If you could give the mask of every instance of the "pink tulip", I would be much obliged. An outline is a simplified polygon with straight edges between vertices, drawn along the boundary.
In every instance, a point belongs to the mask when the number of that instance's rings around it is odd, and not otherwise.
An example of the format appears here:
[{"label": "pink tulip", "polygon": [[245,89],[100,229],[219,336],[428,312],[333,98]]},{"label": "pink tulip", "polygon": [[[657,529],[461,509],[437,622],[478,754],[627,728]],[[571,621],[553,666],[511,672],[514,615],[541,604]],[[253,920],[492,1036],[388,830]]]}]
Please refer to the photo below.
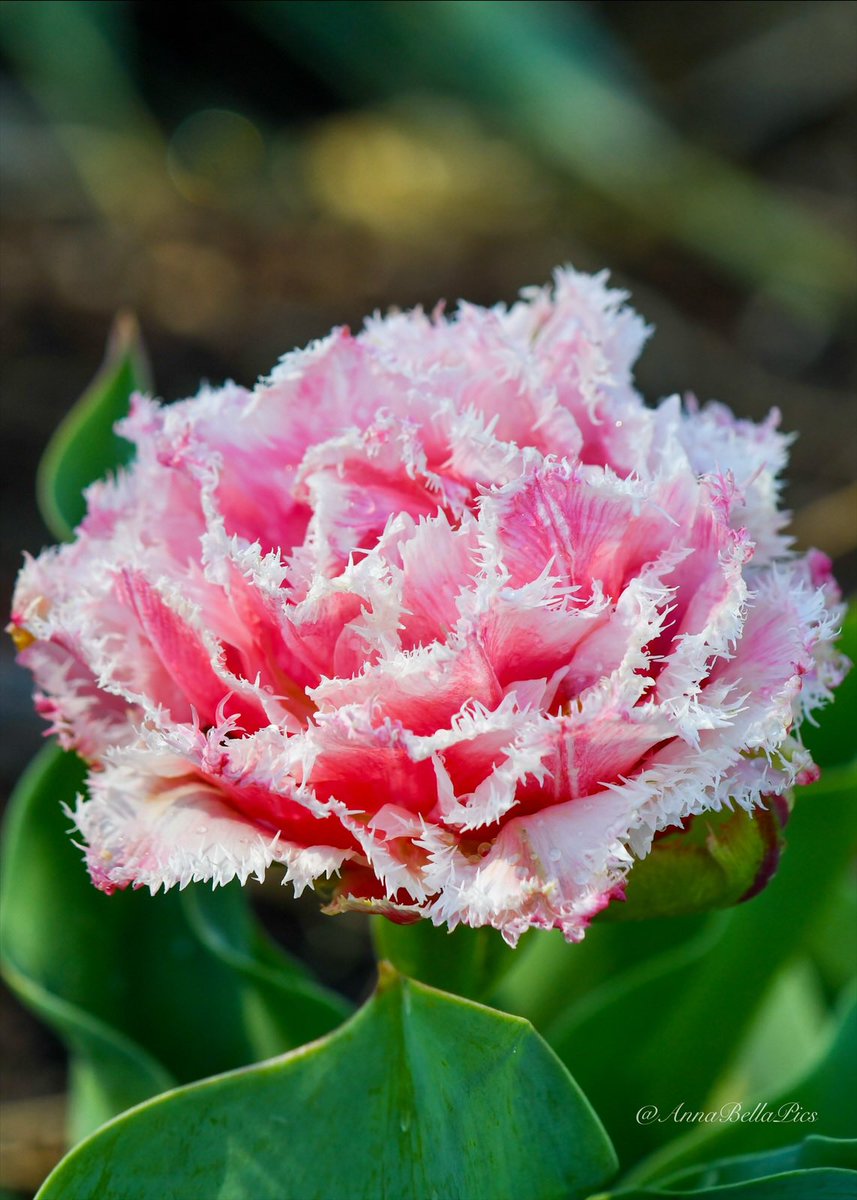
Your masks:
[{"label": "pink tulip", "polygon": [[323,877],[334,877],[332,910],[359,907],[407,920],[497,927],[512,945],[527,927],[559,928],[572,941],[614,896],[658,832],[700,812],[736,805],[752,811],[815,773],[798,731],[803,717],[828,699],[846,664],[831,647],[841,613],[826,559],[791,553],[776,502],[788,444],[773,416],[761,425],[735,419],[722,405],[683,408],[676,397],[647,408],[631,384],[631,368],[648,330],[604,280],[561,271],[551,289],[529,291],[512,309],[461,306],[452,319],[415,312],[372,319],[356,338],[344,329],[286,358],[251,392],[230,384],[165,408],[138,396],[119,430],[137,446],[133,467],[88,490],[88,513],[73,542],[26,561],[13,604],[20,658],[36,676],[38,706],[61,741],[90,762],[89,795],[74,811],[93,881],[104,890],[260,877],[276,861],[297,892]]}]

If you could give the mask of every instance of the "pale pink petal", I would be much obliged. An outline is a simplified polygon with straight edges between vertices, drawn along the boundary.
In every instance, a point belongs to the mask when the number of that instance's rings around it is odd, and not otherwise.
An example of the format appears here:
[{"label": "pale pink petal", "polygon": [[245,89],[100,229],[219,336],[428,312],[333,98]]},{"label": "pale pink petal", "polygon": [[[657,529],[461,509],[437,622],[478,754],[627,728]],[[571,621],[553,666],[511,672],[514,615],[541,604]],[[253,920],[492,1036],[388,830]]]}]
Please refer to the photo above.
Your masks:
[{"label": "pale pink petal", "polygon": [[[308,848],[286,842],[269,828],[246,819],[224,802],[220,790],[184,773],[187,764],[164,755],[157,759],[149,750],[143,775],[124,762],[111,763],[89,778],[90,800],[78,803],[74,816],[75,824],[87,843],[87,861],[94,883],[107,893],[131,884],[153,891],[207,880],[219,886],[237,877],[243,884],[251,875],[260,880],[273,861],[286,864],[286,880],[294,883],[298,893],[317,877],[334,875],[351,853],[346,849],[318,845]],[[129,803],[128,796],[141,797],[142,803]]]},{"label": "pale pink petal", "polygon": [[275,861],[299,890],[321,875],[339,874],[330,910],[379,911],[394,920],[495,926],[511,944],[529,927],[557,928],[576,941],[594,914],[621,894],[626,877],[658,832],[701,812],[737,805],[752,810],[818,774],[800,739],[800,723],[828,700],[847,665],[832,647],[842,612],[827,560],[791,554],[777,501],[788,444],[772,417],[761,426],[672,397],[649,409],[634,388],[631,369],[649,331],[605,280],[567,270],[508,309],[461,304],[452,316],[417,312],[372,319],[357,337],[345,329],[290,355],[251,391],[230,384],[167,407],[137,396],[119,431],[135,445],[135,464],[87,491],[88,513],[73,543],[26,561],[15,592],[12,632],[51,728],[90,762],[89,795],[75,810],[93,877],[106,890],[259,876]]}]

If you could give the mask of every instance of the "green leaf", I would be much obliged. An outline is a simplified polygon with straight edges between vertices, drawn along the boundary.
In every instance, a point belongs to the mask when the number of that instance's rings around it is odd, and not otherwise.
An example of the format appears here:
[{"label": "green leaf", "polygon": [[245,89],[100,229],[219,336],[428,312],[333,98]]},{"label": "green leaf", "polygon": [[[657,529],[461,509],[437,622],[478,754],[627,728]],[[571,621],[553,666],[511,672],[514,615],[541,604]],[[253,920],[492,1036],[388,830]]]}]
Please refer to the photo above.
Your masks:
[{"label": "green leaf", "polygon": [[698,1187],[675,1185],[612,1193],[604,1200],[668,1200],[675,1197],[694,1197],[700,1200],[707,1197],[711,1200],[854,1200],[857,1184],[853,1171],[833,1168],[817,1168],[781,1173],[771,1176],[729,1184],[719,1183]]},{"label": "green leaf", "polygon": [[[342,1020],[343,1006],[269,949],[264,968],[252,958],[252,927],[241,888],[231,885],[201,899],[197,907],[205,916],[190,924],[180,895],[126,891],[107,898],[92,886],[68,833],[69,820],[60,807],[84,787],[85,767],[77,757],[50,746],[40,754],[21,781],[10,805],[4,841],[0,934],[3,970],[11,986],[68,1044],[73,1054],[74,1131],[77,1136],[123,1109],[173,1085],[248,1063],[271,1051],[280,1052],[327,1032]],[[209,949],[217,936],[230,947],[229,954]]]},{"label": "green leaf", "polygon": [[663,1179],[662,1183],[670,1186],[719,1185],[755,1179],[784,1172],[824,1167],[857,1170],[857,1140],[845,1138],[837,1139],[812,1135],[800,1142],[775,1149],[732,1157],[674,1173]]},{"label": "green leaf", "polygon": [[533,1200],[578,1200],[602,1185],[616,1169],[612,1148],[590,1106],[560,1063],[528,1023],[405,979],[384,964],[377,993],[357,1015],[331,1036],[280,1059],[169,1093],[115,1120],[73,1151],[46,1181],[38,1200],[91,1200],[92,1196],[145,1200],[171,1195],[218,1196],[226,1200],[307,1200],[403,1198],[410,1200],[495,1200],[521,1196]]},{"label": "green leaf", "polygon": [[724,1200],[804,1200],[840,1197],[853,1200],[857,1186],[857,1141],[811,1136],[800,1143],[775,1150],[718,1161],[668,1176],[649,1188],[621,1189],[610,1194],[620,1200],[658,1200],[676,1196],[720,1197]]},{"label": "green leaf", "polygon": [[610,920],[637,920],[675,916],[731,906],[749,898],[767,884],[777,867],[783,840],[783,821],[780,807],[773,802],[769,808],[749,813],[742,809],[704,813],[692,818],[688,827],[658,838],[648,856],[634,865],[627,884],[624,903],[611,904],[599,918]]},{"label": "green leaf", "polygon": [[136,319],[127,312],[117,316],[109,338],[105,359],[95,378],[55,431],[41,459],[37,477],[37,493],[40,510],[47,525],[58,539],[68,540],[86,513],[83,491],[92,482],[103,477],[111,470],[128,462],[133,454],[133,446],[113,433],[114,423],[127,414],[131,395],[136,391],[146,391],[150,386],[149,370]]},{"label": "green leaf", "polygon": [[[731,1069],[754,1020],[782,968],[802,953],[818,918],[852,856],[857,839],[857,807],[854,803],[857,768],[828,770],[822,782],[804,790],[789,827],[789,847],[777,876],[760,896],[720,917],[720,923],[678,952],[647,963],[633,975],[606,982],[568,1010],[564,1017],[545,1029],[545,1035],[594,1103],[623,1159],[628,1165],[675,1133],[668,1122],[639,1126],[634,1115],[642,1105],[653,1104],[666,1113],[681,1101],[687,1109],[700,1110],[720,1078]],[[611,1055],[609,1072],[603,1066],[618,1029],[622,1031],[622,1055]]]}]

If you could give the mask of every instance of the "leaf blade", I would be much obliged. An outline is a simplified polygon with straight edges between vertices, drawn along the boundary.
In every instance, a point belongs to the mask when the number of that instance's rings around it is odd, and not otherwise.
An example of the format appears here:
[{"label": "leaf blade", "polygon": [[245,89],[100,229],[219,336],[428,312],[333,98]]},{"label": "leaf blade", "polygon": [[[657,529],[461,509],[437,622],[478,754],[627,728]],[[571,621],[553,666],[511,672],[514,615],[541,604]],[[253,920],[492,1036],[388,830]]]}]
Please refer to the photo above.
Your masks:
[{"label": "leaf blade", "polygon": [[667,1200],[671,1197],[719,1198],[723,1200],[805,1200],[810,1196],[832,1200],[850,1200],[854,1195],[857,1166],[857,1140],[820,1137],[813,1135],[796,1144],[716,1161],[669,1175],[648,1187],[623,1188],[609,1194],[616,1200]]},{"label": "leaf blade", "polygon": [[114,423],[127,414],[131,394],[150,388],[150,372],[137,321],[130,313],[119,313],[109,336],[104,362],[93,380],[54,432],[44,452],[37,471],[36,490],[40,511],[51,532],[60,540],[69,540],[85,515],[84,489],[109,471],[128,462],[133,455],[133,447],[113,432]]},{"label": "leaf blade", "polygon": [[[97,1192],[135,1200],[172,1193],[193,1194],[262,1200],[327,1200],[345,1194],[353,1200],[377,1200],[378,1196],[486,1200],[525,1194],[533,1200],[578,1200],[606,1181],[616,1165],[612,1149],[589,1105],[554,1056],[526,1022],[402,978],[388,967],[376,994],[356,1016],[328,1038],[280,1059],[176,1091],[120,1117],[72,1152],[45,1183],[39,1200],[76,1200]],[[356,1102],[346,1105],[347,1119],[331,1123],[328,1112],[348,1085]]]}]

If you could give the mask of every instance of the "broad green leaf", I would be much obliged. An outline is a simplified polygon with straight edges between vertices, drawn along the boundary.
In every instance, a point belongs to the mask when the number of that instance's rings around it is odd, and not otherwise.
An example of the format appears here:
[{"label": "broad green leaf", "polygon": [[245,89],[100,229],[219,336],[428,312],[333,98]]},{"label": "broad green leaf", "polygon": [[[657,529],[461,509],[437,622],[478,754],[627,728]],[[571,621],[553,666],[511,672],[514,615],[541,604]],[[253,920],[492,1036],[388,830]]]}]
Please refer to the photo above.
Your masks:
[{"label": "broad green leaf", "polygon": [[242,1065],[272,1051],[280,1052],[327,1032],[342,1020],[343,1008],[324,991],[299,976],[297,966],[269,965],[263,987],[246,960],[240,966],[208,948],[217,930],[248,930],[244,895],[233,885],[204,899],[206,938],[202,940],[187,919],[180,895],[126,891],[107,898],[92,886],[68,833],[69,820],[60,807],[83,788],[85,768],[77,757],[50,746],[40,754],[22,780],[11,802],[4,841],[2,892],[2,966],[10,984],[68,1044],[76,1058],[72,1077],[76,1087],[75,1134],[167,1087]]},{"label": "broad green leaf", "polygon": [[[788,1082],[778,1092],[749,1096],[742,1111],[753,1112],[758,1103],[764,1103],[766,1110],[780,1114],[816,1113],[813,1130],[830,1138],[848,1138],[857,1130],[857,1092],[852,1086],[857,1074],[857,998],[853,993],[845,1004],[832,1033],[803,1077]],[[636,1167],[628,1177],[636,1184],[648,1183],[685,1168],[712,1160],[771,1149],[786,1145],[792,1140],[797,1125],[788,1120],[744,1122],[731,1120],[721,1124],[695,1126],[683,1136],[675,1138]]]},{"label": "broad green leaf", "polygon": [[724,1200],[823,1200],[835,1198],[852,1200],[857,1192],[857,1141],[811,1136],[800,1143],[775,1150],[712,1162],[665,1177],[650,1187],[621,1189],[609,1194],[617,1200],[660,1200],[675,1196],[720,1197]]},{"label": "broad green leaf", "polygon": [[422,920],[409,924],[397,924],[383,917],[374,917],[372,921],[373,938],[379,958],[389,960],[401,973],[438,988],[473,999],[484,1000],[489,997],[502,974],[511,968],[518,952],[507,945],[498,931],[490,927],[472,928],[461,925],[451,932],[445,927],[435,927],[430,921]]},{"label": "broad green leaf", "polygon": [[667,834],[657,840],[647,857],[634,865],[627,884],[624,903],[612,903],[600,917],[609,920],[639,920],[680,915],[731,906],[750,897],[765,886],[776,869],[783,839],[783,825],[779,807],[773,803],[769,808],[750,813],[742,809],[705,813],[693,818],[688,828]]},{"label": "broad green leaf", "polygon": [[[829,770],[821,783],[804,790],[789,825],[789,845],[778,874],[763,894],[726,914],[708,946],[703,935],[675,957],[655,960],[625,980],[620,976],[590,993],[544,1033],[594,1104],[627,1165],[676,1133],[669,1123],[637,1124],[634,1113],[641,1105],[652,1104],[667,1113],[681,1100],[688,1109],[701,1110],[719,1079],[731,1069],[754,1020],[782,968],[802,953],[817,919],[852,856],[857,839],[857,806],[854,802],[857,768]],[[622,1054],[609,1054],[617,1030],[622,1030]],[[603,1069],[608,1054],[611,1069]]]},{"label": "broad green leaf", "polygon": [[38,1200],[90,1200],[94,1195],[132,1200],[161,1200],[166,1196],[216,1196],[223,1200],[376,1200],[380,1197],[413,1200],[579,1200],[604,1184],[615,1170],[615,1157],[596,1116],[566,1071],[528,1023],[401,977],[390,966],[382,966],[378,992],[354,1018],[327,1038],[281,1058],[166,1094],[113,1121],[69,1154],[45,1183]]},{"label": "broad green leaf", "polygon": [[55,431],[42,457],[37,474],[37,497],[45,522],[56,537],[67,541],[85,515],[86,507],[83,491],[89,484],[129,461],[134,448],[113,432],[114,423],[127,414],[131,395],[136,391],[146,391],[150,385],[149,371],[137,323],[132,315],[125,313],[116,318],[108,343],[105,359],[95,378]]}]

